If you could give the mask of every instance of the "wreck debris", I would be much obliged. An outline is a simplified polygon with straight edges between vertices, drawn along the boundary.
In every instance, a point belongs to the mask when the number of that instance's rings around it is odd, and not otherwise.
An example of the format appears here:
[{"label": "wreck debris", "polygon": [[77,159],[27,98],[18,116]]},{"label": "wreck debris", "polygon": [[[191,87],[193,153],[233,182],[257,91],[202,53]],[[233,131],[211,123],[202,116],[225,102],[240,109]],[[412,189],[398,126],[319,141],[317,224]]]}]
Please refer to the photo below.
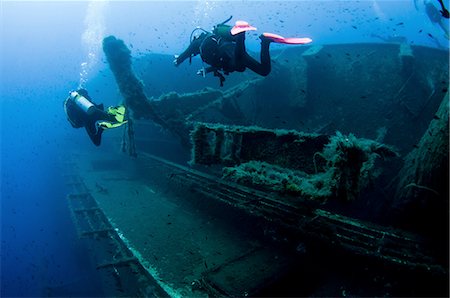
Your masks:
[{"label": "wreck debris", "polygon": [[328,181],[331,181],[331,177],[324,177],[331,173],[322,173],[309,175],[301,171],[295,171],[270,164],[265,162],[255,161],[250,161],[234,167],[225,167],[223,170],[223,178],[243,185],[250,185],[256,188],[268,189],[274,191],[284,194],[300,195],[305,198],[321,201],[325,201],[332,196],[331,185]]},{"label": "wreck debris", "polygon": [[109,36],[103,39],[103,49],[120,90],[124,98],[125,105],[130,108],[132,112],[130,116],[135,119],[139,119],[143,118],[152,120],[157,124],[179,136],[182,142],[186,140],[186,130],[184,122],[182,118],[172,118],[170,122],[165,119],[158,111],[153,101],[150,101],[144,93],[143,83],[137,78],[132,68],[131,55],[129,50],[122,40],[118,39],[113,36]]},{"label": "wreck debris", "polygon": [[132,69],[131,53],[122,40],[117,39],[113,36],[110,36],[103,39],[103,49],[120,90],[124,98],[124,102],[133,112],[133,118],[138,119],[145,117],[146,118],[150,118],[158,124],[163,124],[161,120],[154,110],[151,102],[147,98],[143,91],[143,83],[137,78]]},{"label": "wreck debris", "polygon": [[279,225],[297,233],[304,238],[318,241],[335,249],[338,247],[356,254],[380,260],[389,264],[422,272],[431,272],[437,276],[444,276],[449,271],[431,255],[433,255],[423,238],[403,230],[387,227],[341,215],[319,208],[317,204],[309,204],[309,201],[300,198],[298,202],[294,202],[287,197],[272,194],[221,179],[215,176],[186,167],[143,152],[142,157],[146,162],[142,164],[150,164],[154,167],[168,173],[174,173],[171,178],[172,182],[184,186],[189,185],[190,191],[195,192],[208,199],[220,201],[245,211],[253,216],[261,217],[269,221],[274,226]]},{"label": "wreck debris", "polygon": [[234,165],[254,160],[258,160],[263,161],[283,167],[294,169],[301,169],[308,173],[314,173],[314,168],[311,156],[315,153],[314,152],[322,150],[325,144],[329,142],[328,136],[302,133],[294,130],[270,129],[265,129],[255,126],[228,126],[217,124],[195,123],[191,135],[191,141],[193,145],[191,162],[206,165],[215,164]]},{"label": "wreck debris", "polygon": [[[422,218],[436,219],[448,219],[448,209],[449,191],[448,186],[449,174],[449,95],[447,92],[436,114],[417,146],[406,156],[404,165],[397,177],[399,181],[396,192],[394,205],[398,212],[403,214],[408,213],[415,218],[414,222],[420,225],[424,228],[440,230],[439,226],[441,223],[424,222],[417,219]],[[423,216],[413,216],[418,213]],[[426,212],[431,214],[425,217]],[[443,212],[442,216],[436,216],[441,213]]]},{"label": "wreck debris", "polygon": [[330,138],[330,143],[325,146],[323,153],[325,160],[327,160],[327,167],[325,172],[331,171],[331,180],[336,182],[332,188],[336,196],[345,198],[348,200],[352,200],[356,198],[361,190],[367,185],[369,181],[377,175],[374,171],[376,157],[388,158],[398,156],[395,150],[391,147],[372,140],[364,139],[359,139],[351,134],[345,136],[338,132],[335,134],[337,135]]},{"label": "wreck debris", "polygon": [[121,151],[125,153],[126,152],[129,156],[133,157],[137,157],[136,147],[135,140],[134,135],[135,137],[134,126],[134,120],[130,118],[128,118],[128,122],[126,126],[124,127],[121,146]]},{"label": "wreck debris", "polygon": [[[192,145],[192,163],[208,165],[215,164],[222,164],[232,167],[224,168],[223,177],[236,182],[286,193],[298,194],[309,198],[323,200],[332,197],[337,197],[347,200],[354,200],[359,193],[376,174],[374,170],[376,157],[386,158],[397,156],[395,150],[389,146],[368,139],[359,139],[352,135],[345,136],[338,132],[333,136],[310,134],[295,131],[262,129],[258,127],[227,126],[215,124],[196,123],[191,134]],[[322,157],[318,166],[316,156]]]}]

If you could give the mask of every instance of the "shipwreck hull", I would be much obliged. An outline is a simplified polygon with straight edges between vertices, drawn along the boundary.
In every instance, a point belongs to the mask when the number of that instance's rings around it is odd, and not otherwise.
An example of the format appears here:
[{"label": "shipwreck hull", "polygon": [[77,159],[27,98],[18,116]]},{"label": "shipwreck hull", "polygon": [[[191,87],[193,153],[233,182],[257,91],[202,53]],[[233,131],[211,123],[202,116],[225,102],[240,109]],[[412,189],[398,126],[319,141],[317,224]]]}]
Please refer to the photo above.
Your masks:
[{"label": "shipwreck hull", "polygon": [[[81,237],[91,241],[98,269],[104,274],[104,285],[111,295],[156,296],[205,296],[209,295],[254,296],[281,290],[280,285],[287,286],[292,295],[302,296],[320,291],[330,281],[324,280],[312,287],[298,287],[297,275],[314,274],[316,263],[330,258],[324,266],[336,275],[351,276],[333,256],[351,264],[363,264],[367,271],[365,278],[381,275],[388,267],[390,272],[422,280],[408,293],[416,293],[431,283],[440,291],[439,286],[446,277],[446,269],[433,257],[425,239],[404,231],[357,220],[332,213],[309,201],[280,196],[224,181],[214,176],[142,152],[139,159],[128,159],[119,154],[99,155],[92,153],[88,155],[73,154],[74,167],[69,166],[68,182],[73,188],[68,197],[74,221]],[[377,293],[385,293],[386,289],[374,283]],[[395,294],[399,289],[388,289]],[[122,167],[112,166],[119,163]]]},{"label": "shipwreck hull", "polygon": [[[75,189],[68,199],[72,203],[78,198],[89,199],[89,206],[70,205],[77,225],[87,225],[79,217],[103,222],[99,228],[82,229],[80,235],[113,241],[117,247],[111,261],[99,262],[99,269],[107,269],[115,280],[134,274],[138,282],[127,281],[137,290],[125,293],[130,295],[179,296],[230,296],[279,295],[284,288],[290,296],[335,296],[347,293],[364,296],[383,295],[448,295],[448,249],[435,248],[448,242],[448,233],[431,234],[403,223],[405,212],[397,207],[413,199],[403,190],[411,191],[419,182],[397,177],[401,168],[413,176],[420,170],[420,177],[428,177],[436,169],[404,164],[403,156],[422,153],[407,160],[426,160],[426,146],[432,138],[421,139],[432,121],[429,132],[447,126],[439,136],[448,134],[448,116],[434,115],[448,90],[448,52],[401,44],[330,45],[292,48],[273,54],[273,72],[264,79],[250,74],[233,74],[221,89],[216,82],[186,76],[185,70],[174,68],[172,81],[189,80],[191,84],[158,86],[158,77],[149,66],[154,59],[171,62],[171,57],[155,55],[133,60],[122,40],[111,37],[104,41],[105,53],[133,121],[122,137],[105,134],[105,141],[120,144],[133,158],[113,152],[103,155],[75,155],[70,177],[82,177],[83,190]],[[448,160],[448,149],[437,163]],[[447,212],[436,222],[449,221]],[[432,198],[413,193],[425,202]],[[426,192],[427,184],[413,189]],[[344,276],[340,286],[335,283],[338,276]],[[448,197],[441,199],[442,205],[448,204]],[[297,276],[301,276],[304,282],[299,286]],[[169,92],[160,94],[166,87]]]}]

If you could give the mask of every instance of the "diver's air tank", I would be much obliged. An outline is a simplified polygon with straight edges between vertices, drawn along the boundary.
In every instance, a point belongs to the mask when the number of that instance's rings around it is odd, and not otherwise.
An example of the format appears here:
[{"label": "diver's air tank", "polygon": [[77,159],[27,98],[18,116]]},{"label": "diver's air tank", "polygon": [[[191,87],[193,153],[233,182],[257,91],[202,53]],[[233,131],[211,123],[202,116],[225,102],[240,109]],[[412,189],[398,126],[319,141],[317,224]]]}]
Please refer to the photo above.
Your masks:
[{"label": "diver's air tank", "polygon": [[234,40],[234,36],[231,35],[231,32],[232,26],[224,24],[219,24],[213,27],[213,34],[222,38],[225,40],[230,41]]},{"label": "diver's air tank", "polygon": [[90,108],[94,106],[95,105],[88,100],[88,99],[81,95],[76,91],[72,91],[70,94],[75,104],[79,107],[86,113],[87,113]]}]

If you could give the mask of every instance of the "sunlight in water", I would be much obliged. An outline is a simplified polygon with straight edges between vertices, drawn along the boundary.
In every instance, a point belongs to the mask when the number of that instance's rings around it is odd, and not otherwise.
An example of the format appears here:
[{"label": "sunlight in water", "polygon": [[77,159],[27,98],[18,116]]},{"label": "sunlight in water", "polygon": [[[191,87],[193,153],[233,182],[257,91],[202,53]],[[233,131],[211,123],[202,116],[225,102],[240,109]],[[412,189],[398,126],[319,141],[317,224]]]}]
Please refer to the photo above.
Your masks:
[{"label": "sunlight in water", "polygon": [[[192,23],[193,26],[201,26],[203,25],[211,22],[211,12],[214,10],[215,6],[215,1],[200,0],[195,3],[196,4],[194,12],[194,16]],[[203,24],[199,24],[199,20],[201,20]]]},{"label": "sunlight in water", "polygon": [[86,52],[86,58],[81,64],[79,88],[83,88],[88,79],[90,73],[98,61],[101,49],[101,45],[105,30],[105,11],[109,1],[91,1],[88,6],[84,22],[85,26],[85,30],[81,37],[82,43]]}]

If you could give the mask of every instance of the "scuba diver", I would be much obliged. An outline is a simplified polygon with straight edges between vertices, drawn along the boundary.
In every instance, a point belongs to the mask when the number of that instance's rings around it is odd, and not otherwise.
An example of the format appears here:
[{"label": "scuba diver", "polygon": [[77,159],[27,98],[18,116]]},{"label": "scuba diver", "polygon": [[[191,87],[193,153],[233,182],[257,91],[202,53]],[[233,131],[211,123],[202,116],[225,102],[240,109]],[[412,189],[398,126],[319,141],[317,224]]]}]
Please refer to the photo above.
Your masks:
[{"label": "scuba diver", "polygon": [[[212,33],[198,27],[193,30],[190,37],[190,45],[183,53],[175,56],[174,63],[176,67],[188,58],[190,62],[193,56],[200,54],[202,61],[210,65],[209,67],[200,69],[197,74],[205,76],[208,73],[213,72],[214,76],[219,77],[221,87],[225,79],[223,74],[227,75],[234,71],[242,72],[247,68],[262,76],[267,76],[271,70],[271,63],[269,49],[270,42],[289,44],[305,44],[313,41],[309,38],[287,38],[271,33],[264,33],[260,35],[261,42],[260,59],[261,63],[257,61],[246,52],[245,43],[245,32],[258,30],[244,21],[236,21],[235,26],[225,25],[232,17],[215,26]],[[203,31],[198,37],[192,37],[197,30]]]},{"label": "scuba diver", "polygon": [[443,0],[438,0],[439,4],[440,4],[441,8],[440,12],[443,18],[449,19],[450,18],[450,14],[448,10],[446,8],[443,2]]},{"label": "scuba diver", "polygon": [[99,146],[101,142],[101,137],[103,130],[118,127],[126,123],[125,116],[126,110],[124,106],[110,107],[105,112],[104,109],[103,104],[96,105],[89,96],[86,90],[82,89],[70,92],[68,97],[64,102],[64,107],[68,120],[74,128],[85,127],[87,133],[94,144],[94,145]]},{"label": "scuba diver", "polygon": [[439,10],[439,8],[435,6],[434,2],[429,1],[431,0],[427,0],[423,2],[425,6],[425,11],[428,16],[430,20],[433,24],[437,24],[444,32],[446,38],[448,39],[450,38],[448,21],[449,23],[448,17],[445,16],[449,14],[447,10],[441,1],[439,1],[442,10]]},{"label": "scuba diver", "polygon": [[[430,20],[434,25],[438,25],[443,32],[446,39],[450,39],[449,25],[450,15],[449,11],[445,6],[442,0],[433,1],[435,0],[414,0],[415,9],[419,11],[423,10]],[[430,34],[428,35],[437,43],[438,47],[444,47],[440,44],[439,40]]]}]

